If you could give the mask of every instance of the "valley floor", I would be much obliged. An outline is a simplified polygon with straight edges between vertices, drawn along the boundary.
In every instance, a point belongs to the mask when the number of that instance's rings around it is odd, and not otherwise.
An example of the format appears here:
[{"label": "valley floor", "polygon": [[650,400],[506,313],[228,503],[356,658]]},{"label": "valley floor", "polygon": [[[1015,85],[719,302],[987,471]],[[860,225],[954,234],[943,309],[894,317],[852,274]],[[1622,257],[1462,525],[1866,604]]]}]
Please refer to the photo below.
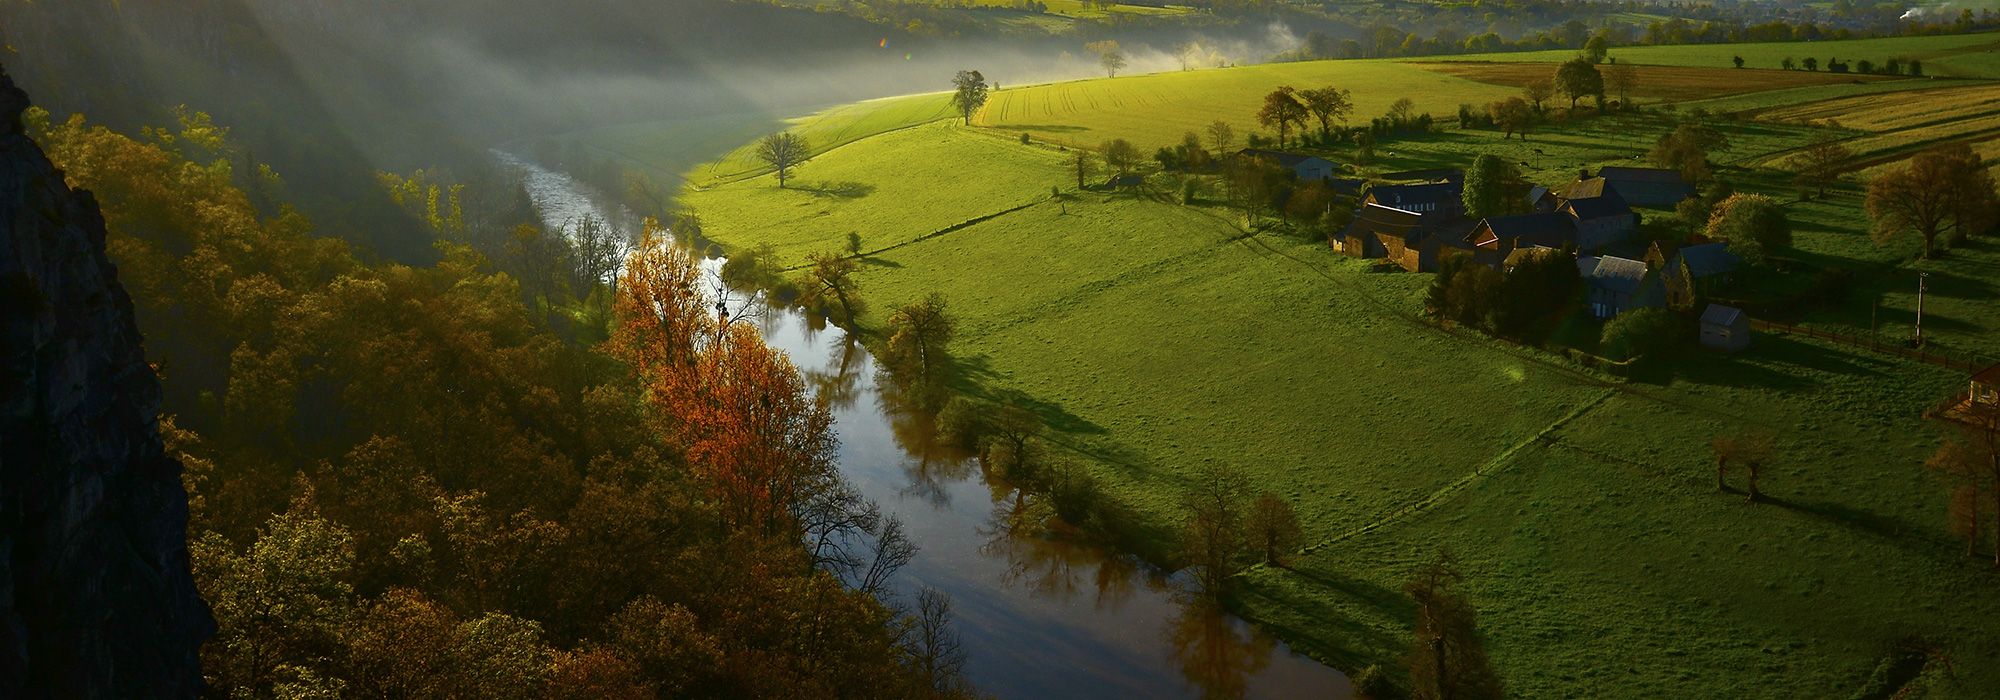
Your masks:
[{"label": "valley floor", "polygon": [[[1399,585],[1418,561],[1443,548],[1460,557],[1495,660],[1512,693],[1523,696],[1836,697],[1856,692],[1912,639],[1958,661],[1923,680],[1944,696],[1980,696],[2000,687],[2000,668],[1975,661],[2000,656],[2000,576],[1946,532],[1944,490],[1921,470],[1939,435],[1919,414],[1962,386],[1964,373],[1793,336],[1760,334],[1749,352],[1681,363],[1671,381],[1623,382],[1560,358],[1418,319],[1429,275],[1377,274],[1315,242],[1241,228],[1236,210],[1174,203],[1167,193],[1077,193],[1058,146],[1020,143],[1013,132],[938,122],[888,129],[822,153],[784,190],[767,175],[723,181],[684,194],[712,239],[732,250],[770,244],[788,265],[860,237],[866,328],[879,328],[889,309],[940,291],[957,317],[966,390],[1023,392],[1052,429],[1051,440],[1093,470],[1111,497],[1140,515],[1152,554],[1170,551],[1183,515],[1178,493],[1200,464],[1226,462],[1298,506],[1310,547],[1289,566],[1246,572],[1245,612],[1300,649],[1342,668],[1399,663],[1413,614]],[[1993,348],[2000,247],[1986,241],[1913,269],[1904,250],[1869,241],[1855,188],[1791,206],[1802,260],[1874,266],[1847,303],[1800,320],[1850,330],[1907,325],[1916,268],[1934,273],[1926,313],[1947,346]],[[1489,132],[1450,131],[1384,148],[1384,168],[1453,164],[1485,151],[1532,163],[1538,179],[1641,154],[1665,116],[1593,119],[1508,142]],[[1762,479],[1767,503],[1716,492],[1710,438],[1755,429],[1777,436],[1778,464]],[[1808,127],[1744,121],[1727,126],[1733,147],[1718,162],[1748,162],[1801,141]],[[1781,173],[1742,169],[1724,175],[1741,187],[1797,198]]]}]

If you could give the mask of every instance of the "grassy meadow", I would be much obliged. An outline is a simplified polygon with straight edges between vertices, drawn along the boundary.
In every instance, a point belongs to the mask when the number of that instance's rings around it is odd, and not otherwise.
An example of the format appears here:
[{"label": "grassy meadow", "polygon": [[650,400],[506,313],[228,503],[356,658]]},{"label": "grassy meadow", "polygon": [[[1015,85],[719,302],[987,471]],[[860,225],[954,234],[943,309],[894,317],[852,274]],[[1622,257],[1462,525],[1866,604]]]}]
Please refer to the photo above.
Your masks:
[{"label": "grassy meadow", "polygon": [[[1546,354],[1418,320],[1428,275],[1386,274],[1275,230],[1248,232],[1233,209],[1174,203],[1168,177],[1141,194],[1076,193],[1057,143],[1128,137],[1150,148],[1220,118],[1247,132],[1261,95],[1277,84],[1354,86],[1359,115],[1375,114],[1406,93],[1436,115],[1517,92],[1496,75],[1475,81],[1411,63],[1352,61],[1250,67],[1003,89],[971,128],[924,113],[925,97],[829,111],[796,126],[841,137],[783,189],[739,160],[701,172],[733,174],[684,193],[711,238],[730,250],[772,244],[789,265],[862,236],[863,328],[878,328],[893,307],[941,291],[957,319],[963,390],[1022,392],[1050,427],[1049,441],[1100,479],[1107,498],[1135,514],[1151,555],[1168,555],[1184,513],[1178,495],[1199,465],[1225,462],[1297,505],[1310,547],[1287,568],[1246,572],[1243,611],[1301,650],[1346,669],[1400,663],[1412,614],[1398,586],[1417,561],[1444,546],[1461,558],[1498,669],[1518,696],[1843,697],[1857,692],[1905,640],[1918,639],[1956,658],[1954,677],[1928,672],[1918,682],[1937,697],[1978,697],[1999,686],[2000,630],[2000,580],[1946,533],[1943,490],[1920,469],[1938,434],[1918,413],[1961,386],[1964,374],[1804,338],[1761,334],[1749,352],[1680,363],[1671,379],[1624,382]],[[1917,270],[1933,273],[1926,326],[1951,347],[1991,348],[2000,342],[2000,245],[1982,241],[1941,260],[1911,264],[1912,245],[1878,246],[1868,238],[1858,184],[1801,202],[1787,172],[1766,168],[1836,119],[1854,140],[1919,131],[1984,134],[1986,85],[1903,80],[1825,85],[1783,74],[1762,92],[1730,95],[1743,78],[1779,71],[1674,72],[1678,91],[1705,84],[1759,117],[1719,121],[1732,146],[1715,157],[1730,182],[1789,201],[1799,263],[1862,270],[1849,299],[1797,320],[1847,330],[1908,325]],[[1519,162],[1532,180],[1555,185],[1582,167],[1635,163],[1674,117],[1654,112],[1539,126],[1525,141],[1458,129],[1383,143],[1372,168],[1462,167],[1480,152]],[[1770,503],[1716,492],[1708,439],[1749,429],[1774,435],[1781,457],[1762,482]],[[1992,36],[1909,40],[1961,56]]]},{"label": "grassy meadow", "polygon": [[[1828,59],[1856,62],[1865,59],[1880,64],[1892,58],[1921,60],[1928,76],[1970,78],[2000,78],[2000,32],[1950,35],[1902,37],[1811,42],[1788,42],[1617,47],[1612,53],[1619,61],[1645,65],[1683,66],[1722,68],[1731,67],[1733,56],[1744,57],[1747,68],[1779,69],[1785,57],[1800,59],[1810,56],[1820,59],[1822,72]],[[1555,50],[1496,54],[1479,58],[1500,62],[1555,63],[1573,57],[1574,51]]]}]

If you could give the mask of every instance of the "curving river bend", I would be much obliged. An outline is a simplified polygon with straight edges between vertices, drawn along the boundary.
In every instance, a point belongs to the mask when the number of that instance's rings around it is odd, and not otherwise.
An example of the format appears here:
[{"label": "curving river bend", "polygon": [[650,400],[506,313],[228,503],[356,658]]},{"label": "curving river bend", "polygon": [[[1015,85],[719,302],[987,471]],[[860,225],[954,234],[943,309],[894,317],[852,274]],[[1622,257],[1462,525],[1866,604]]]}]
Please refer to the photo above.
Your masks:
[{"label": "curving river bend", "polygon": [[[762,329],[768,344],[787,353],[819,394],[833,405],[840,442],[839,465],[847,480],[886,512],[900,516],[920,552],[899,575],[899,591],[926,585],[951,594],[955,625],[968,652],[966,674],[979,691],[1003,698],[1338,698],[1351,696],[1347,679],[1332,669],[1294,652],[1239,619],[1184,602],[1185,579],[1163,574],[1129,556],[1058,541],[1008,527],[1012,489],[988,481],[976,461],[932,450],[925,423],[894,412],[875,387],[873,359],[838,328],[817,329],[797,310],[774,308],[764,311]],[[587,214],[630,231],[634,223],[575,179],[509,153],[495,155],[515,170],[552,231]]]}]

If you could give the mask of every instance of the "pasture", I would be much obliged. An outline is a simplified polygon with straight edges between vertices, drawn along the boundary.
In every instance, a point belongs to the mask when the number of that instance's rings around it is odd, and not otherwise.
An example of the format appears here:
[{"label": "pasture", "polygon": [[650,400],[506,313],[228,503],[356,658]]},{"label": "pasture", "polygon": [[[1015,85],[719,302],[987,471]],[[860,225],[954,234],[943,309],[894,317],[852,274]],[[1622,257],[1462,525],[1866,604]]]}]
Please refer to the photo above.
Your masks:
[{"label": "pasture", "polygon": [[[2000,584],[1945,531],[1943,490],[1919,468],[1937,435],[1917,414],[1961,385],[1963,374],[1801,338],[1762,334],[1747,354],[1677,362],[1671,380],[1625,383],[1549,355],[1418,320],[1429,275],[1375,274],[1311,241],[1241,229],[1237,212],[1145,194],[1078,193],[1051,201],[1047,188],[1074,189],[1053,139],[1090,143],[1117,136],[1156,146],[1220,117],[1247,125],[1271,85],[1426,80],[1421,110],[1517,91],[1400,63],[1353,61],[1169,74],[1002,90],[975,128],[835,111],[856,135],[799,170],[797,189],[779,190],[768,175],[746,174],[683,197],[707,221],[706,235],[733,250],[770,243],[789,264],[862,234],[863,329],[876,330],[893,307],[941,291],[959,322],[960,388],[986,397],[1017,390],[1049,425],[1048,443],[1101,481],[1105,498],[1137,518],[1147,555],[1171,559],[1183,511],[1178,494],[1199,464],[1223,462],[1297,505],[1310,547],[1286,569],[1256,567],[1245,575],[1244,612],[1300,649],[1345,668],[1398,663],[1412,615],[1398,587],[1412,565],[1442,546],[1461,559],[1496,663],[1514,695],[1719,697],[1758,687],[1782,696],[1847,697],[1913,636],[1962,660],[2000,655]],[[1800,262],[1862,270],[1847,299],[1800,320],[1846,330],[1904,327],[1913,317],[1915,268],[1934,273],[1925,312],[1937,341],[1956,347],[1992,347],[2000,247],[1988,241],[1912,269],[1908,242],[1883,248],[1868,238],[1857,185],[1801,202],[1786,173],[1762,168],[1815,134],[1827,100],[1852,99],[1861,139],[1938,127],[1920,113],[1925,103],[1980,132],[1982,86],[1940,94],[1889,91],[1882,83],[1789,86],[1719,100],[1762,100],[1767,120],[1718,121],[1732,145],[1716,157],[1731,183],[1788,200]],[[1524,141],[1478,129],[1387,141],[1372,168],[1462,167],[1476,153],[1500,154],[1542,184],[1560,183],[1581,167],[1634,163],[1674,117],[1651,113],[1541,126]],[[1716,492],[1708,439],[1750,430],[1773,435],[1781,456],[1763,480],[1767,504]],[[1947,698],[2000,684],[2000,667],[1960,662],[1952,679],[1929,673],[1918,681]],[[1357,92],[1358,115],[1383,110],[1397,92]],[[1854,94],[1883,87],[1875,112]]]},{"label": "pasture", "polygon": [[[1622,62],[1651,65],[1729,68],[1735,55],[1744,57],[1747,68],[1778,69],[1784,58],[1802,59],[1811,55],[1823,64],[1834,58],[1852,62],[1865,59],[1880,64],[1891,58],[1921,60],[1928,76],[2000,79],[2000,32],[1808,42],[1786,42],[1615,47],[1609,54]],[[1500,62],[1548,63],[1564,61],[1575,55],[1574,51],[1554,50],[1481,55],[1478,59]],[[1413,60],[1459,60],[1455,57],[1447,59],[1434,58]]]},{"label": "pasture", "polygon": [[[1876,82],[1895,79],[1885,76],[1856,76],[1819,72],[1764,70],[1737,72],[1718,71],[1712,68],[1677,66],[1634,66],[1635,85],[1630,97],[1682,101],[1803,87]],[[1519,89],[1533,81],[1551,79],[1552,67],[1546,64],[1479,61],[1448,61],[1417,65],[1460,78]]]},{"label": "pasture", "polygon": [[[1964,655],[2000,652],[1991,633],[1966,623],[1963,611],[2000,612],[1983,566],[1962,560],[1942,529],[1941,497],[1917,467],[1933,438],[1914,414],[1957,384],[1958,374],[1794,339],[1767,337],[1746,357],[1701,363],[1668,386],[1628,385],[1472,334],[1442,331],[1413,319],[1427,276],[1366,274],[1361,264],[1271,233],[1247,237],[1226,213],[1121,195],[1088,194],[1060,205],[1049,201],[864,258],[860,280],[873,310],[861,322],[875,328],[894,306],[940,290],[961,322],[959,351],[972,392],[1023,391],[1051,427],[1050,442],[1104,481],[1107,496],[1146,523],[1155,555],[1171,551],[1180,485],[1196,465],[1217,460],[1241,467],[1256,486],[1296,501],[1314,549],[1288,569],[1248,573],[1247,611],[1298,647],[1345,666],[1397,658],[1409,614],[1392,592],[1414,561],[1443,544],[1465,559],[1498,663],[1518,693],[1712,693],[1780,679],[1807,695],[1838,695],[1858,686],[1908,630],[1925,630]],[[1713,490],[1706,438],[1753,427],[1778,434],[1789,458],[1764,483],[1778,501],[1755,507]],[[774,209],[757,219],[711,220],[710,234],[731,245],[792,241],[813,225]],[[970,171],[963,185],[1061,176],[1030,165]],[[941,125],[955,139],[1027,152],[1017,163],[1034,164],[1041,149]],[[904,160],[923,160],[947,143],[901,140],[902,131],[882,138]],[[1632,664],[1607,652],[1606,638],[1660,662]],[[1959,682],[1991,684],[1988,670],[1968,670]],[[915,216],[914,208],[888,198],[871,204]],[[1688,668],[1742,668],[1740,676],[1685,672]],[[1803,614],[1820,605],[1840,606],[1838,617]],[[929,222],[906,227],[895,238],[915,239]],[[1913,606],[1869,605],[1890,598],[1917,601]],[[900,174],[878,175],[878,193]]]},{"label": "pasture", "polygon": [[1131,140],[1145,151],[1180,142],[1183,135],[1219,120],[1232,124],[1241,145],[1244,134],[1270,131],[1256,124],[1255,116],[1264,95],[1282,84],[1304,89],[1333,85],[1351,90],[1355,109],[1349,121],[1363,121],[1384,114],[1398,98],[1415,99],[1417,111],[1444,117],[1455,115],[1459,103],[1482,104],[1519,93],[1513,88],[1461,79],[1400,62],[1368,60],[1270,64],[1142,75],[1110,80],[1084,80],[1008,88],[994,93],[974,124],[997,130],[1028,133],[1041,140],[1093,147],[1114,137]]}]

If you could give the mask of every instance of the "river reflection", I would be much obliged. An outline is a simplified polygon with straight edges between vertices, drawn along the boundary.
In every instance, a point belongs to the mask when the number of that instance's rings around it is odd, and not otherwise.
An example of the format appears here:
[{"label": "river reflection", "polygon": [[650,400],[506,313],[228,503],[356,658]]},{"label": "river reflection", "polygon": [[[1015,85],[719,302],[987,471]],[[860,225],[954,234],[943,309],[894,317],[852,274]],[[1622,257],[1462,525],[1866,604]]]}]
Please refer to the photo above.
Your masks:
[{"label": "river reflection", "polygon": [[[984,471],[977,460],[940,442],[929,416],[906,409],[876,381],[873,359],[844,333],[788,308],[766,308],[756,318],[769,344],[790,356],[817,395],[836,415],[842,473],[861,493],[903,521],[920,551],[895,584],[904,596],[924,585],[952,595],[956,626],[969,653],[966,675],[982,692],[1003,698],[1336,698],[1349,696],[1347,680],[1330,668],[1297,655],[1236,619],[1184,595],[1187,577],[1161,573],[1130,557],[1057,536],[1046,507]],[[605,221],[630,220],[607,210],[577,181],[515,157],[502,158],[523,172],[523,184],[548,219],[590,213]]]}]

